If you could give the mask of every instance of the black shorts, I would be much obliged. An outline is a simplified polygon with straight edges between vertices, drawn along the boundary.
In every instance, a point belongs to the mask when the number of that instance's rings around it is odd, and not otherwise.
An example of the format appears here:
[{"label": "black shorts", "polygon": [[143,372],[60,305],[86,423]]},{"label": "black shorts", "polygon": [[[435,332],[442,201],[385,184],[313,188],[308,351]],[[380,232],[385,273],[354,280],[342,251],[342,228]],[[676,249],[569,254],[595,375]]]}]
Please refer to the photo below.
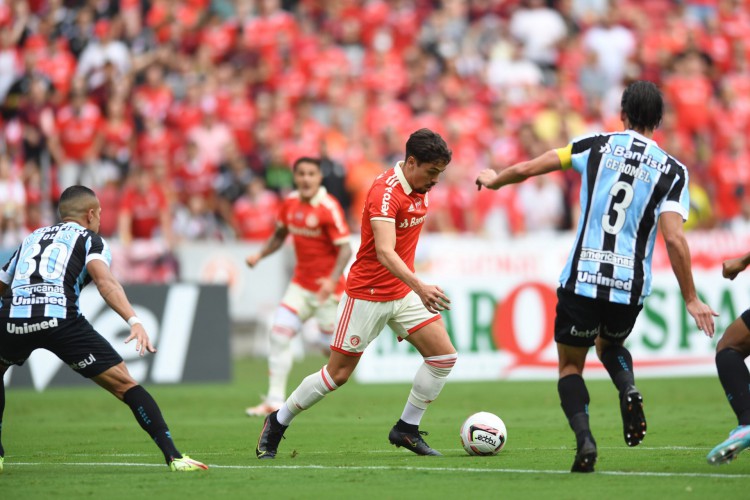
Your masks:
[{"label": "black shorts", "polygon": [[614,303],[599,299],[594,299],[581,296],[562,288],[558,288],[557,293],[558,299],[555,322],[555,342],[569,346],[590,347],[594,345],[597,336],[615,342],[624,341],[629,335],[642,308],[642,304],[637,306]]},{"label": "black shorts", "polygon": [[748,329],[750,329],[750,309],[746,309],[740,316],[740,317],[744,322]]},{"label": "black shorts", "polygon": [[0,318],[0,363],[7,365],[22,365],[35,349],[43,348],[52,352],[74,370],[87,378],[96,376],[123,361],[108,341],[99,334],[83,316],[71,319],[43,318]]}]

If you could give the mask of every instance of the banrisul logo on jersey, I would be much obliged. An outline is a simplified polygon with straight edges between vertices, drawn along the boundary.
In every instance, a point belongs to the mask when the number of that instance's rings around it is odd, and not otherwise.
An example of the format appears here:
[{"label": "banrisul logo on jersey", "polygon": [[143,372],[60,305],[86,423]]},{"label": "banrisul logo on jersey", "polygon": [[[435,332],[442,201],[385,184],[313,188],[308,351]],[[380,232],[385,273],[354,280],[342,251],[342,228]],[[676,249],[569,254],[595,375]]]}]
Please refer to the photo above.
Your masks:
[{"label": "banrisul logo on jersey", "polygon": [[[171,285],[140,285],[126,286],[125,290],[137,314],[157,349],[157,353],[139,357],[134,342],[127,344],[123,342],[130,332],[128,324],[106,305],[93,286],[87,287],[81,295],[80,304],[83,314],[100,334],[110,342],[127,364],[129,371],[137,381],[151,383],[176,383],[188,381],[224,381],[230,378],[229,332],[230,328],[227,289],[224,285],[175,284]],[[38,349],[22,367],[13,366],[5,378],[5,383],[15,387],[32,386],[40,391],[50,386],[91,383],[72,370],[49,351]],[[30,330],[42,327],[29,320],[28,325],[22,324],[14,328]],[[87,362],[77,359],[77,366]]]},{"label": "banrisul logo on jersey", "polygon": [[[475,238],[423,237],[418,254],[417,273],[423,281],[441,286],[451,300],[451,309],[441,315],[460,356],[450,376],[456,380],[538,379],[556,379],[558,375],[554,328],[558,281],[574,239],[573,233],[505,239],[500,250],[496,242]],[[715,373],[714,350],[720,334],[750,303],[750,273],[731,282],[721,277],[721,262],[725,248],[741,249],[750,247],[750,235],[743,237],[727,234],[704,236],[688,235],[689,244],[694,251],[693,268],[697,289],[702,298],[717,311],[715,339],[709,339],[699,330],[687,312],[662,242],[655,248],[652,292],[625,344],[631,351],[639,376],[710,375]],[[366,351],[355,372],[357,379],[363,382],[409,382],[423,359],[409,343],[398,341],[392,332],[386,329]],[[588,376],[606,378],[607,373],[592,351],[588,358],[586,369]],[[594,256],[608,263],[632,264],[609,256]],[[588,332],[576,331],[577,336],[588,336]],[[621,338],[627,332],[611,332]]]},{"label": "banrisul logo on jersey", "polygon": [[[633,151],[621,145],[618,145],[613,148],[610,143],[607,143],[601,147],[599,152],[603,154],[609,154],[629,160],[631,159],[639,162],[657,170],[662,173],[668,173],[671,167],[655,159],[653,156],[636,151]],[[612,168],[609,165],[608,168]]]}]

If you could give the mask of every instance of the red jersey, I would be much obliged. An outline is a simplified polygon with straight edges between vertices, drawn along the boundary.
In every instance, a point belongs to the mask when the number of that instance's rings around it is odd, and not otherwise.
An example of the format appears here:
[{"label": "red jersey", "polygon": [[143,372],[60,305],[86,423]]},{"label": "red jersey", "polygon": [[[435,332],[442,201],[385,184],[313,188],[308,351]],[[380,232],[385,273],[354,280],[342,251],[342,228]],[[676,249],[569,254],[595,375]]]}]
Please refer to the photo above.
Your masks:
[{"label": "red jersey", "polygon": [[160,228],[160,217],[162,212],[169,210],[169,203],[163,191],[157,184],[153,184],[145,193],[135,188],[126,188],[122,195],[120,206],[120,211],[130,213],[132,220],[131,232],[134,239],[149,239],[155,236],[156,230]]},{"label": "red jersey", "polygon": [[[349,243],[349,230],[341,206],[337,200],[321,187],[316,195],[308,202],[302,201],[296,191],[290,194],[284,201],[279,211],[278,221],[292,234],[296,258],[296,265],[292,279],[293,282],[310,291],[316,292],[320,287],[316,280],[330,276],[336,261],[340,245]],[[337,295],[345,290],[345,280],[342,275],[336,289]]]},{"label": "red jersey", "polygon": [[63,107],[57,114],[56,125],[60,143],[66,157],[71,160],[76,161],[84,160],[95,142],[102,126],[103,121],[98,107],[88,101],[83,106],[79,114],[74,113],[72,106]]},{"label": "red jersey", "polygon": [[274,218],[279,206],[279,202],[276,194],[267,190],[257,196],[257,200],[251,200],[248,196],[243,196],[236,200],[233,206],[233,216],[237,223],[237,228],[238,236],[244,240],[265,240],[273,234],[275,227],[275,222]]},{"label": "red jersey", "polygon": [[411,289],[381,264],[377,258],[371,221],[387,221],[395,224],[396,234],[396,242],[395,251],[413,273],[414,271],[414,259],[418,240],[426,215],[428,204],[428,195],[414,192],[404,176],[401,166],[403,162],[399,162],[395,167],[378,176],[369,191],[364,205],[361,232],[361,245],[348,277],[346,292],[350,297],[377,302],[391,301],[405,297]]}]

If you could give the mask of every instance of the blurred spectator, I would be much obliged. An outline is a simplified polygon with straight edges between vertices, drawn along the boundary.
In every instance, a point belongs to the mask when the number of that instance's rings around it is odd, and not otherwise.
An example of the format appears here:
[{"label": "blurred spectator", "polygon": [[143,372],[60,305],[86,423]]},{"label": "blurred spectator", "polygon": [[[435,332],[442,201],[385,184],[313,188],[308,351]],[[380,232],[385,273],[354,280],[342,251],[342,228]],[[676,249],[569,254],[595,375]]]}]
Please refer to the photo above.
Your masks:
[{"label": "blurred spectator", "polygon": [[351,202],[348,214],[350,222],[350,227],[354,230],[360,230],[362,214],[368,191],[371,186],[374,179],[390,167],[383,161],[377,147],[377,143],[372,137],[368,137],[363,140],[363,147],[361,155],[352,158],[347,166],[346,184],[346,188],[351,198]]},{"label": "blurred spectator", "polygon": [[231,226],[233,218],[232,212],[232,208],[234,204],[245,192],[253,177],[253,173],[245,160],[236,148],[230,148],[227,153],[227,161],[219,167],[219,173],[215,181],[214,188],[217,196],[216,205],[218,214],[227,226]]},{"label": "blurred spectator", "polygon": [[279,198],[275,193],[266,188],[262,178],[253,177],[247,186],[245,194],[235,201],[233,208],[233,227],[237,237],[243,240],[265,240],[275,231],[277,214],[280,205]]},{"label": "blurred spectator", "polygon": [[28,95],[21,103],[18,110],[20,120],[23,125],[23,153],[25,161],[32,161],[39,165],[47,158],[48,138],[55,130],[55,119],[52,105],[49,102],[49,82],[42,78],[38,77],[31,80]]},{"label": "blurred spectator", "polygon": [[320,144],[320,169],[323,176],[322,186],[325,187],[328,193],[335,197],[341,206],[344,213],[348,213],[351,206],[351,198],[346,186],[346,171],[344,165],[337,160],[331,157],[328,153],[327,141],[321,139]]},{"label": "blurred spectator", "polygon": [[50,37],[47,41],[47,49],[40,52],[38,63],[38,70],[50,80],[55,90],[60,97],[67,96],[70,90],[71,84],[76,71],[77,63],[75,58],[68,48],[68,42],[63,38],[59,38],[55,39]]},{"label": "blurred spectator", "polygon": [[106,238],[110,238],[116,236],[118,232],[119,216],[119,208],[121,204],[121,194],[119,178],[113,175],[110,175],[105,178],[103,186],[97,190],[97,196],[102,207],[105,207],[101,214],[101,218],[99,234]]},{"label": "blurred spectator", "polygon": [[216,166],[200,156],[197,144],[193,140],[188,140],[184,152],[176,162],[173,174],[175,185],[179,201],[183,204],[195,197],[200,197],[208,207],[213,208],[214,183],[216,175]]},{"label": "blurred spectator", "polygon": [[232,132],[226,124],[218,120],[217,113],[217,104],[215,98],[205,96],[201,104],[203,114],[201,123],[191,129],[187,135],[188,140],[194,142],[197,148],[197,153],[200,160],[215,166],[218,165],[224,161],[224,153],[228,147],[234,143]]},{"label": "blurred spectator", "polygon": [[99,108],[88,100],[84,91],[80,89],[73,89],[69,104],[61,108],[56,114],[55,129],[50,139],[50,150],[57,164],[58,174],[58,189],[63,190],[71,185],[82,184],[93,187],[97,187],[101,185],[99,174],[103,121]]},{"label": "blurred spectator", "polygon": [[161,122],[165,120],[172,104],[173,99],[172,89],[164,82],[164,69],[160,64],[155,63],[148,66],[145,71],[145,83],[137,88],[133,94],[133,99],[135,110],[140,118],[145,120],[154,119]]},{"label": "blurred spectator", "polygon": [[546,178],[544,181],[527,182],[519,186],[517,192],[519,207],[524,219],[524,228],[527,232],[552,231],[560,229],[564,221],[565,203],[565,196],[558,179],[541,176],[534,179]]},{"label": "blurred spectator", "polygon": [[23,66],[22,63],[22,57],[20,51],[16,48],[13,31],[7,27],[0,27],[0,102],[4,101],[9,89],[13,83],[22,73]]},{"label": "blurred spectator", "polygon": [[626,67],[636,48],[636,40],[631,30],[623,25],[618,17],[619,10],[615,9],[610,9],[600,17],[594,26],[585,31],[583,38],[583,44],[586,50],[597,54],[596,61],[605,78],[604,84],[609,87],[621,81],[626,72]]},{"label": "blurred spectator", "polygon": [[750,150],[748,150],[747,137],[745,133],[737,132],[731,138],[728,150],[715,155],[710,166],[710,171],[715,187],[713,198],[716,203],[717,212],[720,219],[728,222],[739,216],[742,210],[742,204],[748,195],[748,186],[750,186]]},{"label": "blurred spectator", "polygon": [[426,222],[431,230],[449,234],[461,234],[475,231],[477,226],[475,218],[475,213],[472,209],[475,202],[475,195],[470,182],[467,182],[466,173],[467,169],[459,163],[452,163],[443,175],[440,183],[430,194],[429,199],[431,207],[431,215]]},{"label": "blurred spectator", "polygon": [[707,176],[705,170],[697,169],[691,172],[690,177],[689,193],[690,199],[690,209],[688,219],[684,225],[685,230],[706,229],[710,229],[714,227],[716,223],[716,219],[710,194],[706,188],[708,184]]},{"label": "blurred spectator", "polygon": [[144,169],[154,170],[157,165],[164,165],[170,173],[173,166],[175,151],[180,147],[175,134],[162,123],[159,119],[154,116],[149,115],[145,117],[144,126],[144,130],[139,134],[136,145],[137,158],[140,166]]},{"label": "blurred spectator", "polygon": [[601,102],[610,86],[607,81],[607,77],[599,64],[599,53],[588,49],[585,53],[585,60],[578,73],[578,84],[586,96],[589,109],[599,109]]},{"label": "blurred spectator", "polygon": [[513,102],[524,102],[528,93],[527,88],[539,86],[543,81],[543,73],[539,67],[528,59],[523,57],[521,44],[517,42],[508,42],[508,55],[498,53],[501,48],[497,47],[493,52],[491,61],[487,68],[487,78],[489,84],[495,86]]},{"label": "blurred spectator", "polygon": [[559,12],[546,6],[545,0],[524,0],[523,7],[514,12],[510,19],[509,29],[511,34],[523,44],[525,57],[536,64],[542,69],[548,71],[554,69],[557,58],[557,46],[567,34],[566,26]]},{"label": "blurred spectator", "polygon": [[103,70],[107,62],[112,64],[120,76],[124,76],[129,72],[131,63],[129,50],[125,43],[114,37],[119,33],[119,19],[114,22],[106,19],[101,19],[94,24],[94,39],[89,40],[79,57],[76,71],[77,75],[86,79],[89,88],[95,88],[101,85],[104,80]]},{"label": "blurred spectator", "polygon": [[710,101],[713,93],[713,89],[710,81],[706,75],[706,63],[700,53],[692,51],[681,55],[674,62],[675,72],[664,83],[664,95],[674,108],[677,116],[677,127],[695,138],[706,133],[709,117],[705,107]]},{"label": "blurred spectator", "polygon": [[176,242],[204,240],[222,240],[222,235],[213,212],[206,199],[200,195],[194,194],[188,197],[187,202],[183,205],[178,206],[174,218],[173,229]]},{"label": "blurred spectator", "polygon": [[571,12],[577,21],[584,25],[590,25],[594,23],[596,19],[601,19],[611,8],[611,0],[571,0]]},{"label": "blurred spectator", "polygon": [[135,154],[136,136],[134,124],[130,116],[126,115],[126,111],[124,103],[118,99],[114,98],[107,103],[107,113],[106,120],[103,126],[103,135],[102,158],[110,167],[116,168],[117,180],[126,178]]},{"label": "blurred spectator", "polygon": [[5,154],[0,154],[0,210],[0,246],[7,248],[13,248],[18,246],[26,235],[25,219],[26,193],[23,183],[13,172],[9,158]]},{"label": "blurred spectator", "polygon": [[137,169],[131,173],[130,182],[125,189],[120,202],[118,228],[120,242],[126,246],[137,240],[162,239],[170,248],[173,240],[172,235],[171,207],[162,187],[153,181],[153,175],[148,169]]}]

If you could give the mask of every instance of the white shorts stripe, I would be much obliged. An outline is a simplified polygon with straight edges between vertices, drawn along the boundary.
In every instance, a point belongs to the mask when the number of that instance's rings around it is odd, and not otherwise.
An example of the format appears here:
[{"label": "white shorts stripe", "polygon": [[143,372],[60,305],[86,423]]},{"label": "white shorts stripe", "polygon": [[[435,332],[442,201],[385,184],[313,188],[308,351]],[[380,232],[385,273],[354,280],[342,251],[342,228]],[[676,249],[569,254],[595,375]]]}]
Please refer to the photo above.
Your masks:
[{"label": "white shorts stripe", "polygon": [[336,331],[336,337],[332,345],[340,348],[343,342],[345,335],[349,322],[354,303],[354,299],[353,299],[347,295],[346,298],[345,306]]}]

